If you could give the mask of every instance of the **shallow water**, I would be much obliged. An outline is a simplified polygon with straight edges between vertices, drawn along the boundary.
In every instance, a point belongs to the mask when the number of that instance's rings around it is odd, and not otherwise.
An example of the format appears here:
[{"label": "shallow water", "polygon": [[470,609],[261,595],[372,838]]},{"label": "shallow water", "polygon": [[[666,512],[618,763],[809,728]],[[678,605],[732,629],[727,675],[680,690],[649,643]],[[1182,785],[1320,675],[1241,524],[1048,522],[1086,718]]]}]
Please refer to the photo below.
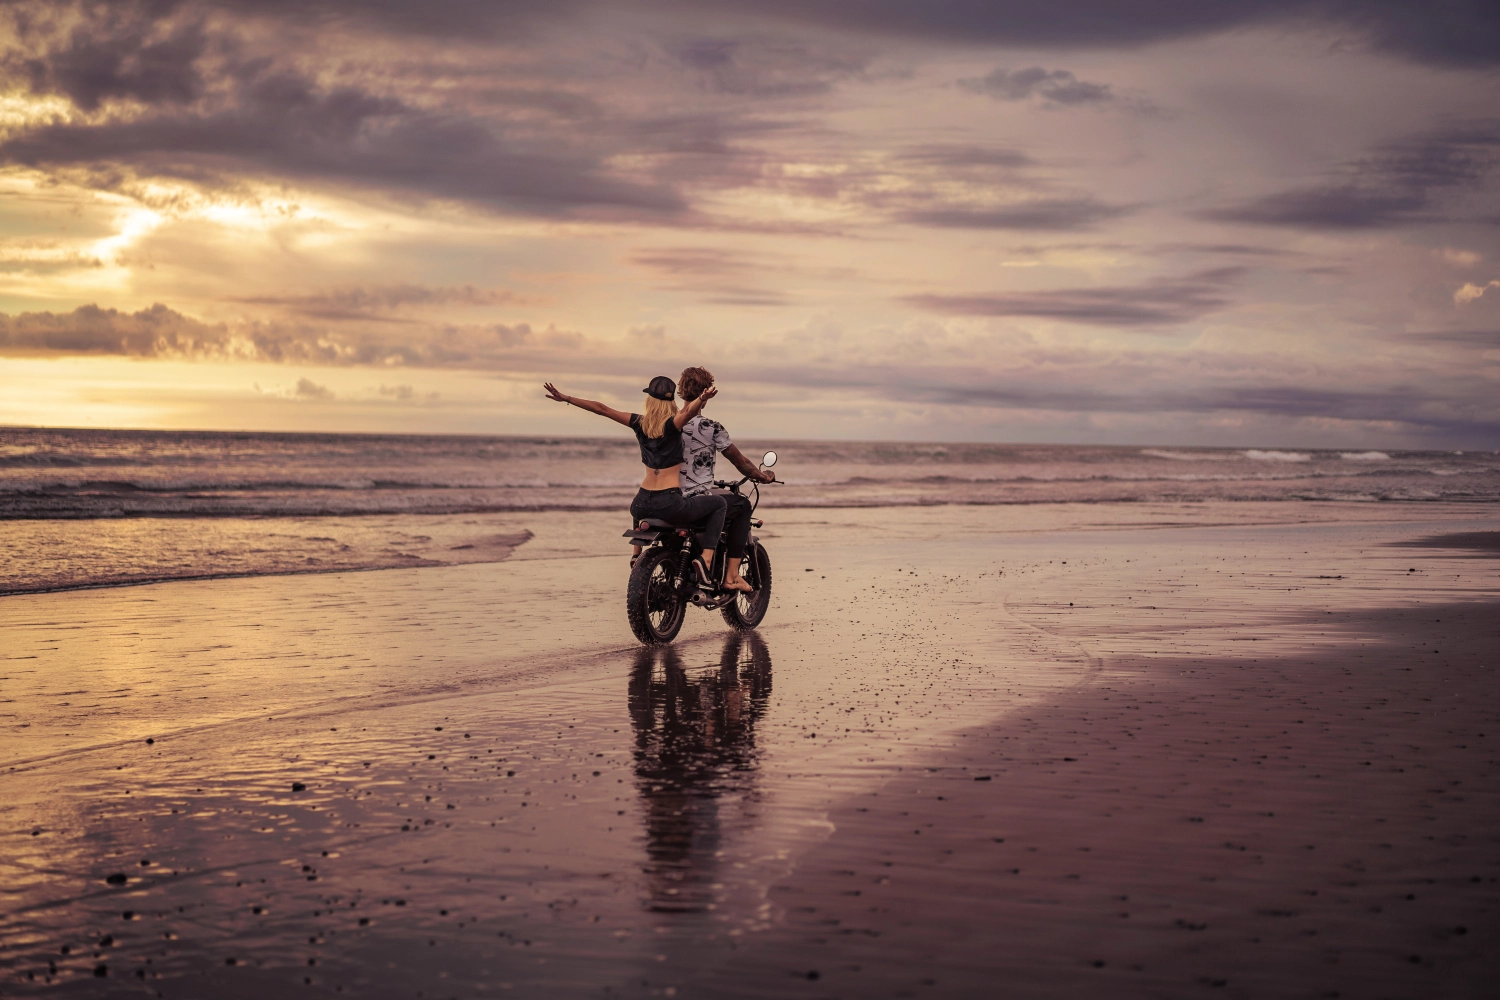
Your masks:
[{"label": "shallow water", "polygon": [[[639,480],[638,450],[628,434],[596,439],[0,429],[0,593],[169,579],[489,561],[507,556],[529,513],[568,510],[625,510]],[[1500,500],[1500,453],[1407,452],[776,441],[742,443],[747,455],[775,446],[782,485],[762,491],[767,508],[928,507],[938,505],[1000,506],[1057,503],[1435,501],[1492,504]]]}]

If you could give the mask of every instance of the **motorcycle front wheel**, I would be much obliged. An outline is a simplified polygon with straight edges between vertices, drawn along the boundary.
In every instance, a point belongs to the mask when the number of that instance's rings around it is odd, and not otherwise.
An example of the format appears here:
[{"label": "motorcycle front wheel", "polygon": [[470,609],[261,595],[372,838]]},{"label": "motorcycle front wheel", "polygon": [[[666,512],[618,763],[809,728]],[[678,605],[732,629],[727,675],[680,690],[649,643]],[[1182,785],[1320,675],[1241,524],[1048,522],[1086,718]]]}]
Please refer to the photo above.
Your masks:
[{"label": "motorcycle front wheel", "polygon": [[670,643],[680,631],[685,617],[686,603],[674,584],[677,561],[677,553],[654,546],[642,553],[631,573],[627,589],[627,618],[633,633],[641,643],[651,646]]},{"label": "motorcycle front wheel", "polygon": [[768,609],[771,591],[771,568],[768,555],[762,545],[756,544],[751,547],[741,565],[741,576],[756,589],[751,593],[739,595],[720,610],[724,619],[733,628],[743,631],[754,629],[762,622]]}]

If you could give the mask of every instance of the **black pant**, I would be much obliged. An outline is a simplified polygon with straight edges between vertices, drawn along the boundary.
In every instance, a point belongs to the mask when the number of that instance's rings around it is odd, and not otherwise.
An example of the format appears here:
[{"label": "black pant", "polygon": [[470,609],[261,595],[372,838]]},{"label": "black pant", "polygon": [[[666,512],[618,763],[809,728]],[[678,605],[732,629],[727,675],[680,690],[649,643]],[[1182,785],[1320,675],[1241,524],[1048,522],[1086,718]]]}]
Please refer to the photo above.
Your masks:
[{"label": "black pant", "polygon": [[689,498],[683,496],[680,487],[651,491],[640,489],[630,506],[630,512],[635,523],[647,518],[663,520],[675,527],[688,528],[703,522],[702,528],[711,546],[716,548],[725,522],[727,504],[723,496],[705,495]]},{"label": "black pant", "polygon": [[728,534],[727,555],[731,558],[743,558],[747,552],[751,529],[752,505],[747,497],[724,491],[716,491],[713,495],[722,496],[727,502],[726,521]]}]

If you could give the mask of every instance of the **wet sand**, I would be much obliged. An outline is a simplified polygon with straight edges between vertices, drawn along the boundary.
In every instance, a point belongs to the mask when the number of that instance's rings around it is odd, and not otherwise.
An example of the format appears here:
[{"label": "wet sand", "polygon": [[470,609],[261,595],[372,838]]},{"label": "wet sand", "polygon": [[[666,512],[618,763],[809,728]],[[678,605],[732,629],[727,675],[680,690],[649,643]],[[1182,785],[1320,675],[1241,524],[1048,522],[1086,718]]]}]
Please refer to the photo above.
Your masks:
[{"label": "wet sand", "polygon": [[1500,790],[1491,743],[1500,738],[1500,563],[1486,546],[1496,522],[1485,508],[1429,505],[1194,504],[766,512],[776,595],[765,627],[742,637],[696,609],[672,648],[643,652],[628,635],[619,603],[626,569],[615,519],[597,515],[500,515],[484,531],[534,534],[505,563],[172,584],[0,599],[4,800],[0,807],[0,991],[7,995],[720,996],[1489,996],[1500,965]]}]

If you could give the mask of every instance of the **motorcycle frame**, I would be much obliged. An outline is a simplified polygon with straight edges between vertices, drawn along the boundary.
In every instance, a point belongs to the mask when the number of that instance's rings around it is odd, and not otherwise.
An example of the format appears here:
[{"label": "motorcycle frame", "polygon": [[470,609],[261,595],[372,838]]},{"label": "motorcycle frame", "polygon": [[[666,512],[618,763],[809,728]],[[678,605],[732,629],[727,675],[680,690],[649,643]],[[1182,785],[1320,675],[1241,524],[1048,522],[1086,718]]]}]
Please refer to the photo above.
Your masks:
[{"label": "motorcycle frame", "polygon": [[[738,591],[724,591],[723,584],[727,569],[727,531],[722,531],[716,547],[715,563],[710,569],[713,591],[706,593],[695,585],[695,577],[691,570],[692,562],[702,551],[697,532],[688,528],[632,528],[621,535],[633,545],[642,545],[642,551],[655,546],[679,549],[678,564],[674,582],[683,599],[701,608],[712,610],[720,608],[738,596]],[[715,481],[714,487],[727,489],[736,496],[740,495],[740,487],[749,481],[748,476],[734,483]],[[759,501],[759,484],[751,484],[754,491],[751,514],[751,528],[761,528],[764,522],[753,516]],[[746,558],[760,545],[758,537],[752,533],[747,545]]]}]

